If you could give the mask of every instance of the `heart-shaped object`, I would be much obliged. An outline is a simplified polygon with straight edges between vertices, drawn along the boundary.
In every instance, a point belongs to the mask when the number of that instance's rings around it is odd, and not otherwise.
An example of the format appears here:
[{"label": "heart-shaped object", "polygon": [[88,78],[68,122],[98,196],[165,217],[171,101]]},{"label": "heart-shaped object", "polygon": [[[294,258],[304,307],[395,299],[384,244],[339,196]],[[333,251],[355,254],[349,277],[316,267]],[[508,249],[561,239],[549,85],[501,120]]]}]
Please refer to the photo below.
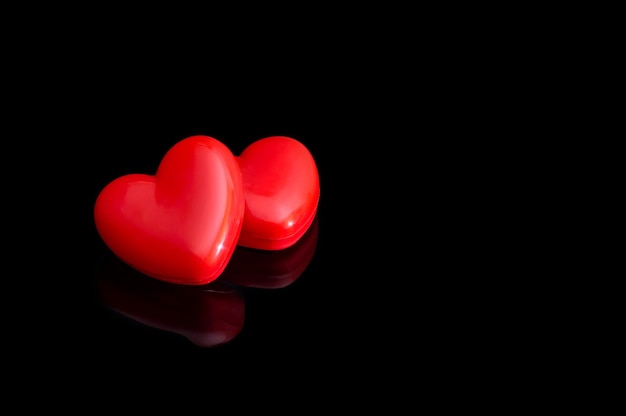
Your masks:
[{"label": "heart-shaped object", "polygon": [[121,260],[142,273],[165,282],[189,285],[204,285],[218,278],[226,266],[234,251],[242,228],[245,203],[241,170],[235,155],[221,142],[211,137],[198,135],[189,137],[177,143],[164,155],[154,176],[146,174],[130,174],[117,178],[105,186],[96,199],[94,210],[94,217],[97,230],[105,243]]},{"label": "heart-shaped object", "polygon": [[255,141],[243,150],[237,158],[241,169],[245,199],[245,211],[242,229],[238,241],[239,246],[264,250],[282,250],[295,244],[305,233],[312,223],[317,211],[320,194],[320,184],[317,166],[313,156],[305,145],[294,138],[283,136],[271,136]]}]

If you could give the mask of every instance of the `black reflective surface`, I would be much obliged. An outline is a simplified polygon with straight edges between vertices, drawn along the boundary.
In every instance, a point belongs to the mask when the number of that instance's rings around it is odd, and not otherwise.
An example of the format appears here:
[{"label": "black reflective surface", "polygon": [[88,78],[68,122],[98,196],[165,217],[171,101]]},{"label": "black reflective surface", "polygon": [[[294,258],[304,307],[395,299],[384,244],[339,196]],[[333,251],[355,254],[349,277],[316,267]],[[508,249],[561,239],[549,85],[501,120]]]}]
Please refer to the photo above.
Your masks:
[{"label": "black reflective surface", "polygon": [[[133,366],[173,369],[203,374],[257,374],[281,373],[354,374],[440,368],[463,363],[476,363],[475,355],[496,354],[512,343],[508,329],[512,325],[498,309],[516,294],[509,289],[494,297],[493,290],[508,280],[506,270],[500,269],[494,286],[493,273],[501,257],[481,248],[498,242],[496,236],[486,231],[475,207],[496,210],[496,205],[484,204],[476,182],[470,180],[472,163],[462,164],[473,148],[468,138],[460,146],[453,141],[460,122],[450,120],[435,105],[414,112],[403,105],[388,106],[356,86],[351,91],[326,89],[323,94],[314,88],[280,93],[268,89],[239,100],[206,103],[202,98],[187,102],[144,92],[113,95],[100,88],[99,94],[118,98],[116,107],[104,113],[74,105],[72,116],[50,122],[60,137],[37,152],[51,156],[38,184],[50,192],[31,206],[47,226],[27,235],[29,258],[22,263],[24,289],[6,292],[24,295],[28,318],[11,333],[22,351],[22,344],[48,351],[39,357],[45,362],[66,365],[53,359],[58,352],[70,363],[85,363],[86,372],[128,374]],[[320,200],[316,219],[307,234],[292,248],[272,254],[237,248],[221,279],[205,287],[190,288],[164,284],[137,273],[115,258],[99,237],[93,222],[93,205],[100,190],[115,177],[130,173],[154,173],[165,152],[180,139],[202,133],[223,141],[236,155],[256,139],[281,134],[298,139],[309,149],[319,167]],[[29,271],[31,263],[46,267],[36,274]],[[313,97],[326,104],[309,106]]]}]

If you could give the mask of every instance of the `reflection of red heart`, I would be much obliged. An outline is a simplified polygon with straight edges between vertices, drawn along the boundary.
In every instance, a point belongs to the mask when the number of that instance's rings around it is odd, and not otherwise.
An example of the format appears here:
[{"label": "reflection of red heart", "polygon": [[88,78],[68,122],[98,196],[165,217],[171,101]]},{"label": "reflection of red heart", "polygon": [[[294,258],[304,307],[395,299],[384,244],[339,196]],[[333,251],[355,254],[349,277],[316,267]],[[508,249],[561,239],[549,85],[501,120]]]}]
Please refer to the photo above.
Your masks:
[{"label": "reflection of red heart", "polygon": [[273,136],[257,140],[244,149],[238,158],[242,174],[245,199],[245,211],[242,230],[238,242],[240,246],[265,250],[280,250],[292,246],[301,238],[310,226],[316,214],[320,192],[320,186],[317,166],[311,153],[302,143],[292,138],[283,136]]},{"label": "reflection of red heart", "polygon": [[269,289],[275,289],[287,287],[296,281],[304,272],[312,259],[316,249],[319,231],[317,216],[304,235],[294,244],[286,249],[273,251],[253,249],[240,246],[236,248],[228,265],[219,279],[239,286]]},{"label": "reflection of red heart", "polygon": [[97,229],[104,242],[120,259],[144,274],[166,282],[191,285],[202,285],[213,281],[222,273],[233,253],[241,230],[245,205],[241,172],[236,158],[228,148],[216,139],[206,136],[191,136],[175,144],[164,156],[154,176],[143,174],[129,174],[113,180],[101,191],[96,200],[94,211],[94,217]]},{"label": "reflection of red heart", "polygon": [[176,285],[155,280],[136,271],[113,256],[108,256],[103,261],[97,275],[97,285],[100,298],[107,307],[135,321],[154,328],[181,335],[200,347],[212,347],[228,343],[240,333],[244,325],[245,311],[243,296],[233,287],[218,280],[204,286]]}]

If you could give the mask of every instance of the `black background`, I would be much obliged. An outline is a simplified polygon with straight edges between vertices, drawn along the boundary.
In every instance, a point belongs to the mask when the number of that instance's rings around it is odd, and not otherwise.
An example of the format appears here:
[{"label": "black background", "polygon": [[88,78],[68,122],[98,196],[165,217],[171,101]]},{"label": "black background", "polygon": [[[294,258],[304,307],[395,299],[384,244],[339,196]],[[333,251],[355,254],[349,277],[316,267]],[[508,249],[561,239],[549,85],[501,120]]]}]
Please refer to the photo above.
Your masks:
[{"label": "black background", "polygon": [[[457,176],[459,166],[454,166],[455,149],[437,130],[445,120],[431,110],[387,104],[393,97],[354,90],[333,95],[333,89],[318,91],[312,88],[289,91],[267,89],[241,97],[234,103],[202,105],[202,100],[185,101],[160,97],[122,98],[105,112],[91,115],[93,123],[75,145],[82,151],[71,153],[83,172],[69,172],[75,180],[76,219],[80,219],[79,235],[71,242],[66,261],[80,267],[66,294],[55,300],[63,304],[68,314],[62,325],[69,330],[69,338],[58,341],[74,345],[78,336],[87,351],[116,359],[143,360],[148,351],[164,363],[212,367],[232,362],[258,363],[275,369],[336,365],[377,367],[449,365],[474,350],[470,347],[485,325],[480,280],[471,278],[485,269],[470,269],[479,237],[466,231],[474,226],[470,214],[472,199],[466,199]],[[240,288],[245,304],[245,320],[241,332],[226,344],[213,348],[200,348],[181,335],[137,323],[112,312],[99,296],[97,285],[102,259],[108,254],[93,225],[92,208],[98,192],[113,178],[131,172],[154,173],[165,152],[177,141],[194,134],[209,135],[225,143],[236,155],[255,140],[272,135],[292,136],[306,145],[318,164],[321,194],[318,210],[318,236],[312,260],[298,279],[287,287],[275,289]]]},{"label": "black background", "polygon": [[[370,371],[476,364],[470,357],[482,348],[499,349],[483,337],[492,335],[485,328],[499,327],[485,304],[487,284],[483,277],[493,263],[481,263],[489,254],[480,250],[485,231],[473,215],[480,193],[480,184],[469,179],[475,167],[467,151],[479,152],[471,138],[456,135],[468,125],[463,114],[452,118],[454,109],[443,107],[438,91],[432,92],[428,75],[416,79],[423,87],[421,96],[395,84],[388,74],[374,86],[347,76],[279,84],[258,80],[226,91],[218,80],[208,85],[222,86],[219,95],[205,85],[195,84],[167,88],[148,82],[139,83],[138,75],[102,85],[92,84],[83,92],[74,92],[66,102],[45,101],[39,105],[57,110],[39,123],[42,144],[33,145],[50,168],[41,174],[48,203],[40,203],[47,258],[45,276],[37,276],[37,289],[32,293],[33,315],[41,342],[97,371],[123,373],[128,365],[175,369],[194,368],[196,372],[229,371],[232,366],[301,372]],[[274,135],[292,136],[308,147],[318,166],[321,190],[318,211],[318,239],[312,259],[298,279],[287,287],[276,289],[240,288],[245,302],[245,320],[241,332],[226,344],[211,348],[200,348],[179,334],[136,322],[112,311],[101,298],[97,283],[103,259],[110,254],[100,239],[93,222],[93,206],[98,193],[110,180],[128,173],[154,173],[163,155],[178,141],[199,133],[223,141],[236,155],[255,140]]]},{"label": "black background", "polygon": [[[347,57],[340,49],[322,58],[303,54],[289,59],[281,54],[223,68],[200,59],[182,59],[172,74],[158,56],[147,63],[143,59],[106,61],[93,54],[76,66],[68,66],[62,77],[32,78],[35,92],[30,99],[22,97],[28,115],[17,120],[28,158],[22,166],[38,179],[16,189],[30,201],[29,222],[18,230],[25,252],[19,251],[23,288],[14,290],[27,299],[11,332],[16,345],[54,376],[71,370],[75,379],[128,381],[140,383],[182,380],[183,387],[196,388],[198,376],[205,383],[227,380],[234,391],[243,383],[266,387],[270,376],[284,385],[300,385],[311,377],[320,377],[340,392],[346,380],[379,383],[417,374],[444,382],[449,374],[462,381],[490,366],[494,372],[524,363],[525,357],[511,359],[511,350],[526,343],[517,324],[520,312],[508,309],[518,296],[509,278],[525,266],[509,259],[515,252],[502,237],[509,232],[508,199],[492,198],[508,186],[500,174],[513,157],[494,136],[516,132],[515,124],[502,128],[509,109],[498,106],[501,89],[489,93],[468,71],[457,70],[465,55],[453,54],[454,59],[439,59],[441,53],[402,47],[398,50],[379,48],[375,53],[367,47]],[[298,279],[287,287],[274,289],[239,288],[244,301],[245,319],[240,333],[224,345],[202,349],[180,334],[137,322],[112,310],[101,297],[97,282],[110,253],[100,239],[93,222],[93,206],[98,193],[110,180],[128,173],[154,173],[163,155],[178,141],[199,133],[223,141],[236,155],[255,140],[274,135],[291,136],[307,146],[317,163],[320,177],[317,241],[312,259]],[[110,277],[123,282],[128,270]],[[22,203],[7,208],[24,211]]]},{"label": "black background", "polygon": [[[171,8],[65,10],[31,5],[24,15],[6,14],[12,25],[3,44],[3,234],[4,252],[2,341],[6,395],[22,408],[31,404],[80,413],[138,411],[173,403],[176,413],[286,409],[290,413],[366,410],[393,413],[422,410],[422,406],[495,407],[501,404],[533,406],[535,397],[566,402],[554,391],[580,381],[580,358],[597,358],[579,347],[591,339],[579,327],[600,322],[592,318],[588,285],[597,273],[596,265],[582,271],[578,266],[590,261],[579,231],[580,218],[597,219],[577,210],[588,202],[579,190],[582,183],[594,188],[586,153],[593,133],[574,144],[582,126],[589,122],[576,75],[582,42],[558,25],[568,11],[485,9],[444,5],[439,11],[379,6],[274,8],[264,3],[258,8],[240,5],[228,16],[204,10],[176,16]],[[127,173],[153,173],[169,147],[196,133],[213,136],[237,154],[256,139],[283,134],[305,143],[318,165],[321,188],[316,245],[310,263],[294,283],[278,289],[239,288],[246,308],[241,333],[224,345],[203,349],[178,333],[133,321],[104,303],[98,284],[102,274],[118,283],[133,282],[134,295],[152,294],[150,284],[138,284],[123,266],[114,262],[94,227],[93,208],[98,193],[111,180]],[[158,292],[163,300],[178,293]],[[582,167],[585,175],[571,175]]]}]

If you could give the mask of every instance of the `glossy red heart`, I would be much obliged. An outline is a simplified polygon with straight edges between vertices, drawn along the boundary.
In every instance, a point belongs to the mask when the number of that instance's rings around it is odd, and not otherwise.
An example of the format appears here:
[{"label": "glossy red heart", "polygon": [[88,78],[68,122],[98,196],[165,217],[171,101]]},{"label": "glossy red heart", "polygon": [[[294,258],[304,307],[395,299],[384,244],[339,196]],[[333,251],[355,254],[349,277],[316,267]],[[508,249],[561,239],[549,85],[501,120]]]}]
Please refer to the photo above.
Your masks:
[{"label": "glossy red heart", "polygon": [[238,159],[242,174],[245,199],[245,211],[242,230],[238,242],[240,246],[264,250],[280,250],[292,246],[303,236],[312,223],[317,211],[320,194],[320,184],[317,166],[312,154],[306,146],[296,139],[284,136],[271,136],[253,142],[240,153]]},{"label": "glossy red heart", "polygon": [[191,136],[177,143],[164,155],[154,176],[146,174],[130,174],[117,178],[105,186],[96,199],[94,213],[96,227],[105,244],[123,261],[140,272],[165,282],[190,285],[204,285],[218,278],[226,266],[234,251],[242,228],[245,203],[241,171],[235,156],[223,143],[209,136]]}]

